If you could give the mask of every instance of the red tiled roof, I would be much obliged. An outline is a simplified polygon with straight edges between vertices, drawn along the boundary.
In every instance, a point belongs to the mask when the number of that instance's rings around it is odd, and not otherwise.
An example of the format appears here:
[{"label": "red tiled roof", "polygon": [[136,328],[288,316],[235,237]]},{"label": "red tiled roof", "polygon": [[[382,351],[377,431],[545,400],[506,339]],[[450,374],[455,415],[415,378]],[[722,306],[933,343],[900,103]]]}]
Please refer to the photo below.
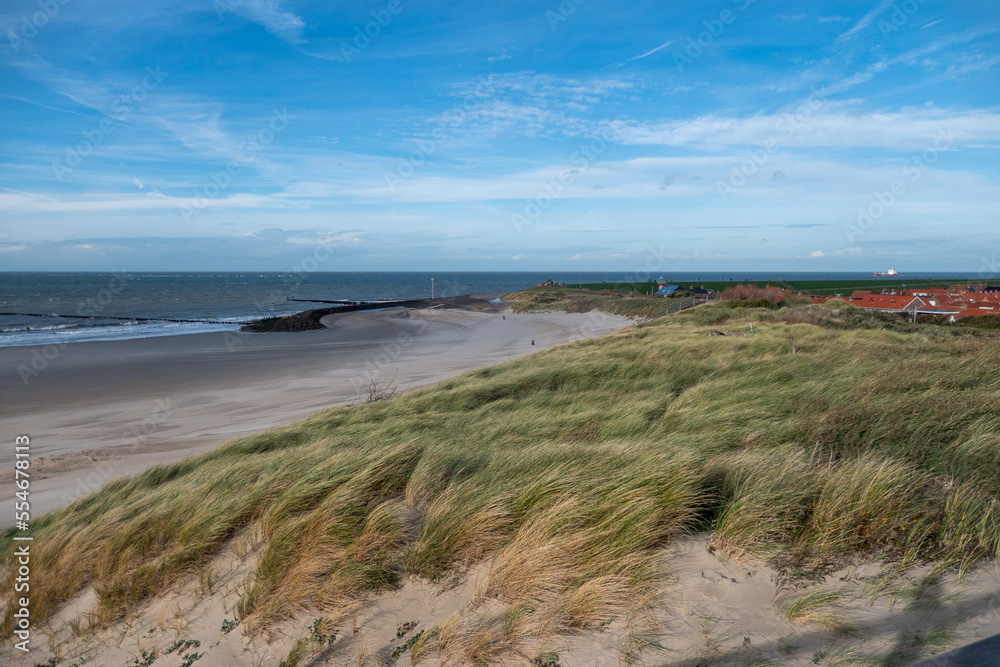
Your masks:
[{"label": "red tiled roof", "polygon": [[994,308],[966,308],[959,313],[960,318],[985,316],[992,315],[1000,315],[1000,309]]},{"label": "red tiled roof", "polygon": [[861,308],[894,311],[900,311],[911,305],[915,302],[919,302],[918,307],[924,304],[918,297],[902,295],[876,295],[870,294],[861,299],[860,304]]}]

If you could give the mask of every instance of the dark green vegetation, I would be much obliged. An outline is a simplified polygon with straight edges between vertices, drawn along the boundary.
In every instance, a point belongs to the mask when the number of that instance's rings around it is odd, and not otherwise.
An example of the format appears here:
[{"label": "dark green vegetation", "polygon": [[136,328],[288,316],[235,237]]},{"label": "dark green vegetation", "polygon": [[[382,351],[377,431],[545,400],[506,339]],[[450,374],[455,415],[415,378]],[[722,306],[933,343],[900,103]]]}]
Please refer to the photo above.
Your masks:
[{"label": "dark green vegetation", "polygon": [[1000,316],[992,315],[987,316],[973,317],[964,319],[959,321],[954,324],[955,326],[978,329],[993,331],[1000,331]]},{"label": "dark green vegetation", "polygon": [[790,283],[794,289],[818,295],[831,295],[839,293],[849,296],[852,291],[859,290],[877,292],[883,289],[915,289],[931,287],[949,287],[956,284],[960,285],[981,284],[995,285],[1000,284],[1000,280],[973,279],[931,280],[908,279],[904,277],[883,278],[873,277],[871,279],[856,281],[794,281]]},{"label": "dark green vegetation", "polygon": [[[994,336],[945,334],[938,328],[906,327],[844,304],[741,310],[713,303],[599,338],[566,345],[516,361],[472,371],[429,388],[370,404],[322,411],[301,422],[223,444],[211,452],[108,484],[102,491],[35,521],[32,551],[32,605],[38,623],[90,583],[98,593],[100,621],[112,622],[180,577],[191,576],[243,530],[258,529],[264,540],[253,579],[238,607],[241,620],[254,632],[304,606],[333,610],[367,592],[395,587],[404,572],[441,580],[484,558],[493,560],[483,593],[511,605],[502,633],[473,641],[477,629],[448,626],[422,636],[419,648],[468,662],[486,661],[542,620],[550,633],[595,628],[649,601],[658,588],[655,555],[674,535],[712,529],[715,548],[763,556],[788,573],[809,576],[852,559],[935,560],[964,567],[999,554],[1000,543],[1000,346]],[[12,531],[1,539],[4,590],[13,591]],[[13,619],[8,610],[3,631],[9,635]]]},{"label": "dark green vegetation", "polygon": [[[570,284],[566,287],[595,291],[611,291],[627,293],[629,294],[634,293],[641,295],[650,295],[657,291],[659,287],[658,284],[649,282],[624,282],[622,283],[596,283]],[[723,283],[698,283],[685,282],[683,283],[668,283],[671,284],[678,284],[681,288],[698,287],[704,287],[708,289],[718,289],[711,286],[717,284],[722,285]],[[731,286],[735,283],[725,283],[726,286]]]},{"label": "dark green vegetation", "polygon": [[595,292],[586,289],[541,287],[503,296],[504,301],[517,300],[512,311],[519,313],[546,311],[563,311],[571,313],[585,313],[594,310],[626,317],[641,317],[648,318],[661,316],[680,308],[682,303],[690,300],[690,296],[686,294],[668,298],[643,296],[633,296],[628,293],[607,291]]},{"label": "dark green vegetation", "polygon": [[[954,284],[980,284],[999,285],[1000,280],[973,279],[935,280],[908,279],[904,277],[882,278],[874,277],[864,280],[802,281],[797,280],[788,282],[776,279],[765,281],[745,281],[738,278],[732,281],[693,281],[668,282],[678,285],[682,288],[697,287],[720,291],[742,284],[763,287],[770,285],[817,295],[830,295],[841,294],[848,297],[855,290],[879,292],[883,289],[917,289],[923,287],[948,287]],[[650,294],[658,289],[658,284],[646,282],[632,282],[628,283],[595,283],[569,286],[590,290],[609,290],[625,292],[636,292],[640,294]]]}]

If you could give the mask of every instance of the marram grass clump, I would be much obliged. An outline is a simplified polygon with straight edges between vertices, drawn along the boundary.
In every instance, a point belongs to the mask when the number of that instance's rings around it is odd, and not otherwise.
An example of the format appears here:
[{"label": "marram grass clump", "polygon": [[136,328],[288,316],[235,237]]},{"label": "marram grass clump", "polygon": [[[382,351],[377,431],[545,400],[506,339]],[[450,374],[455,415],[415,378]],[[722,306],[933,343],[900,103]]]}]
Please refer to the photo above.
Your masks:
[{"label": "marram grass clump", "polygon": [[[790,572],[813,572],[852,559],[935,560],[965,566],[1000,552],[1000,412],[1000,346],[994,337],[940,335],[935,329],[849,328],[841,306],[796,306],[773,310],[733,309],[714,303],[595,339],[569,344],[368,405],[329,409],[295,424],[226,443],[208,453],[108,484],[102,491],[36,521],[33,557],[32,604],[39,623],[89,584],[97,591],[99,623],[111,623],[182,577],[195,576],[233,537],[253,528],[264,541],[237,612],[250,633],[305,609],[345,610],[369,592],[392,589],[406,573],[443,580],[483,560],[490,563],[484,594],[509,604],[505,625],[488,630],[449,624],[422,637],[419,652],[462,655],[473,661],[500,654],[520,638],[598,628],[650,602],[658,584],[655,555],[675,534],[710,529],[717,548],[767,557]],[[13,591],[12,531],[2,537],[5,590]],[[13,620],[9,606],[3,624],[8,634]]]},{"label": "marram grass clump", "polygon": [[514,300],[513,313],[526,313],[548,311],[564,311],[570,313],[585,313],[595,310],[615,315],[636,318],[653,318],[665,315],[682,300],[679,296],[674,298],[666,298],[612,291],[595,291],[562,287],[539,287],[512,294],[504,295],[503,300]]}]

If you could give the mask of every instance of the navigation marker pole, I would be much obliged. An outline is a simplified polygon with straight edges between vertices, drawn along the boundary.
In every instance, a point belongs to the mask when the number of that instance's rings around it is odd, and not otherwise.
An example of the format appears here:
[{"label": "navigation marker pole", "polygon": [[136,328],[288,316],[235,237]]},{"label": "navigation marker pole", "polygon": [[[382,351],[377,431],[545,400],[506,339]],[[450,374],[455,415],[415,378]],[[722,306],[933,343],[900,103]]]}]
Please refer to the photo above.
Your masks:
[{"label": "navigation marker pole", "polygon": [[435,299],[434,294],[434,287],[435,279],[431,277],[431,300]]}]

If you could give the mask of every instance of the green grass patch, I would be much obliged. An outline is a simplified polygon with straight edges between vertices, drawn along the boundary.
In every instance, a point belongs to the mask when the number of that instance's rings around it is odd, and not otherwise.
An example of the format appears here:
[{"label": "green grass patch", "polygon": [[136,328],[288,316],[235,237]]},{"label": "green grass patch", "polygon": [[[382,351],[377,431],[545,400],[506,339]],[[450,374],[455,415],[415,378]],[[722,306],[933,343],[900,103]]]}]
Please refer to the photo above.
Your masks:
[{"label": "green grass patch", "polygon": [[[731,280],[723,281],[673,281],[668,279],[668,284],[676,284],[682,289],[699,287],[720,292],[734,286],[743,285],[763,288],[769,285],[791,290],[820,295],[830,295],[841,294],[848,297],[855,290],[879,292],[884,289],[913,289],[973,284],[1000,285],[1000,280],[988,280],[963,278],[943,279],[911,279],[903,277],[884,278],[874,277],[858,280],[793,280],[787,281],[776,278],[765,280],[755,280],[749,281],[735,277]],[[650,294],[658,290],[658,283],[644,282],[596,283],[569,284],[567,287],[596,291],[606,291],[643,294]]]},{"label": "green grass patch", "polygon": [[502,298],[516,301],[513,307],[514,313],[522,313],[552,311],[562,311],[570,313],[584,313],[596,311],[633,318],[653,318],[662,316],[670,312],[681,301],[690,295],[685,294],[674,297],[661,297],[645,296],[628,292],[595,292],[571,288],[553,287],[541,287],[506,295]]}]

